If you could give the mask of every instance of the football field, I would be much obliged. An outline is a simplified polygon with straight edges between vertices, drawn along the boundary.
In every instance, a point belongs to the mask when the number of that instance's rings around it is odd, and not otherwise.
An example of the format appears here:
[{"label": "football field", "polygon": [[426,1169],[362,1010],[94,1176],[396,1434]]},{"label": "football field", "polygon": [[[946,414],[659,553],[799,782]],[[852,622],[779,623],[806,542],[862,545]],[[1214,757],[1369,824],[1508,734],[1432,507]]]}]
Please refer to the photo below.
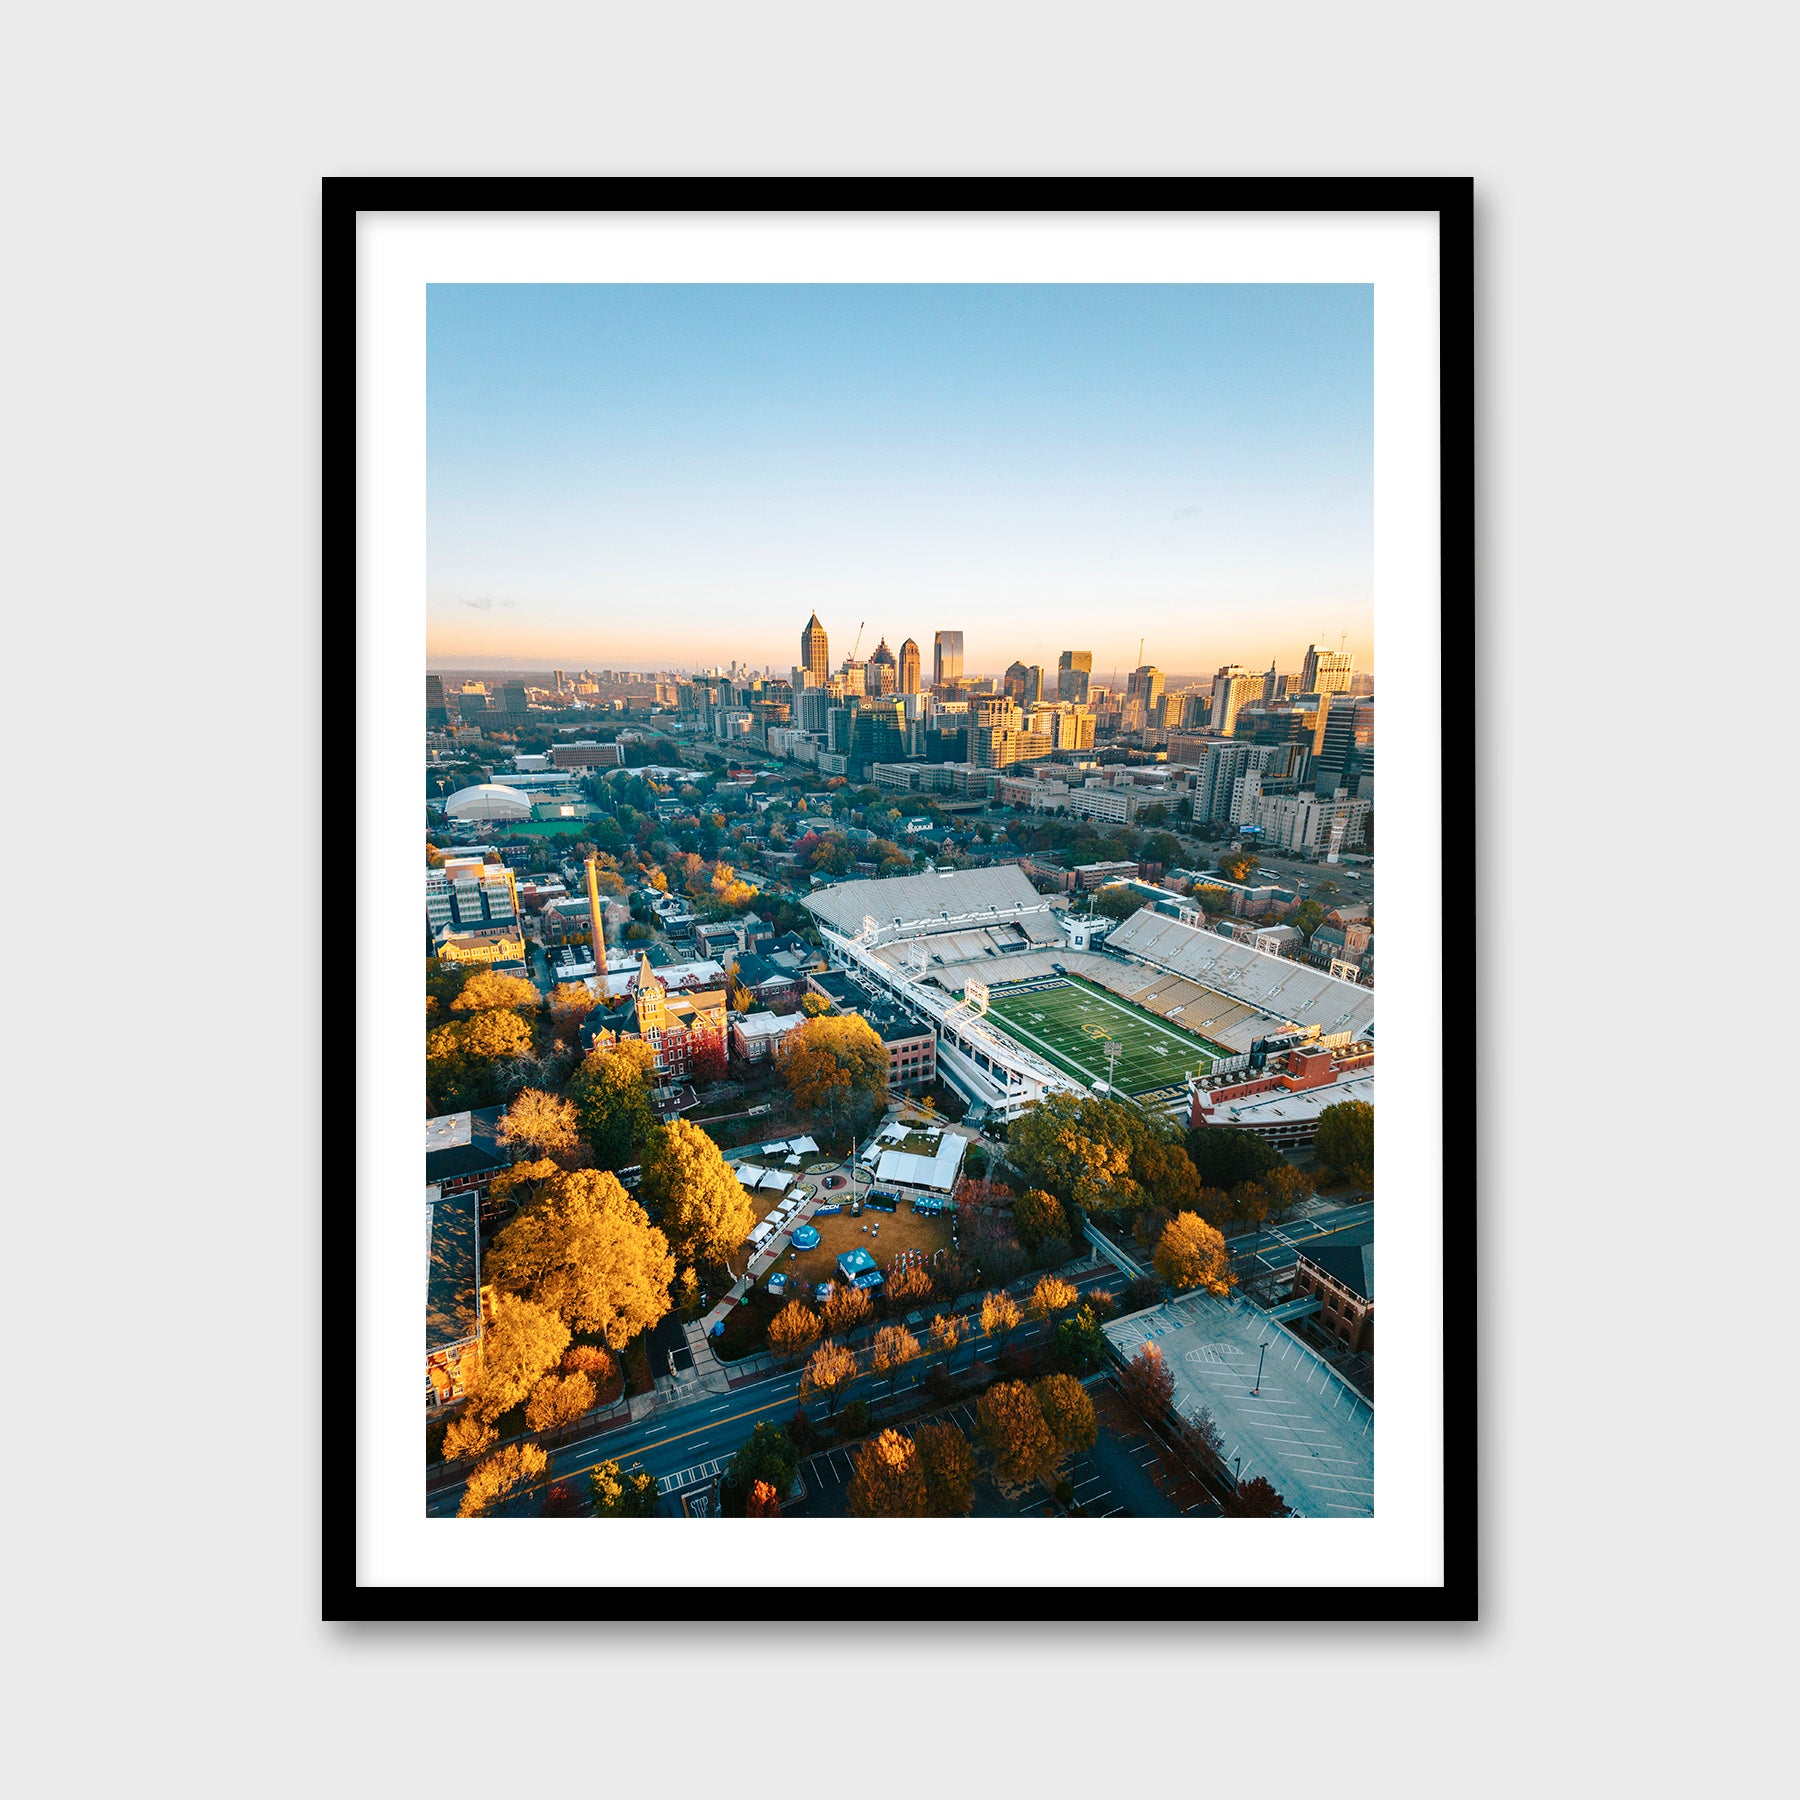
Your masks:
[{"label": "football field", "polygon": [[1066,978],[1048,978],[992,991],[988,1011],[1012,1036],[1056,1066],[1089,1084],[1108,1079],[1104,1044],[1111,1038],[1122,1046],[1114,1080],[1125,1094],[1139,1094],[1181,1083],[1190,1074],[1208,1072],[1214,1059],[1231,1052],[1167,1023],[1097,987]]}]

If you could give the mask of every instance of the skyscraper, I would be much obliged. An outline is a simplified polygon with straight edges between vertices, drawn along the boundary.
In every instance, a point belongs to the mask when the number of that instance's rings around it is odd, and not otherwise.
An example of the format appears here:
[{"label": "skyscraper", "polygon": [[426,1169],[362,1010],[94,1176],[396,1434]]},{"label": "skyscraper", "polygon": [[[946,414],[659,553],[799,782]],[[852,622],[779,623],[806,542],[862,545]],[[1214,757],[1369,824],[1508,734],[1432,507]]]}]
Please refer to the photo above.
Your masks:
[{"label": "skyscraper", "polygon": [[914,695],[920,692],[921,655],[916,641],[909,637],[902,645],[899,654],[899,692],[903,695]]},{"label": "skyscraper", "polygon": [[1093,659],[1091,652],[1066,650],[1059,656],[1057,699],[1084,705],[1088,698]]},{"label": "skyscraper", "polygon": [[807,685],[823,685],[829,673],[828,642],[826,632],[814,611],[801,634],[799,668],[803,671]]},{"label": "skyscraper", "polygon": [[1037,697],[1029,693],[1030,669],[1020,661],[1016,661],[1008,666],[1003,677],[1002,691],[1008,697],[1024,705],[1032,704]]},{"label": "skyscraper", "polygon": [[891,695],[897,691],[899,680],[898,668],[893,652],[887,647],[884,636],[868,661],[868,691],[875,696]]},{"label": "skyscraper", "polygon": [[948,682],[953,682],[962,678],[964,666],[964,642],[962,630],[936,632],[934,638],[934,687],[941,687]]},{"label": "skyscraper", "polygon": [[1239,665],[1223,665],[1214,678],[1210,725],[1224,736],[1232,735],[1238,711],[1242,706],[1261,699],[1264,683],[1263,672],[1248,670]]},{"label": "skyscraper", "polygon": [[1301,691],[1322,693],[1345,692],[1350,690],[1353,668],[1353,654],[1346,651],[1335,652],[1315,644],[1307,647],[1301,673]]},{"label": "skyscraper", "polygon": [[1138,666],[1127,678],[1123,725],[1123,729],[1139,729],[1153,722],[1152,714],[1162,696],[1164,680],[1163,672],[1152,664]]}]

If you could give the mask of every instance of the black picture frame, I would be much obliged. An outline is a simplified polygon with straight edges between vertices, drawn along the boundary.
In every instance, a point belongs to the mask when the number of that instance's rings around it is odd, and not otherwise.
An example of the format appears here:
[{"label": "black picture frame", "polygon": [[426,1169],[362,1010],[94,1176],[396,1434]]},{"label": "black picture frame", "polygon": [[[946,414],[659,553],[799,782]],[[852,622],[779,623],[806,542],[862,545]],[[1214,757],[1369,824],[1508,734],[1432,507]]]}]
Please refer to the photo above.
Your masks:
[{"label": "black picture frame", "polygon": [[[355,658],[357,573],[357,223],[360,213],[799,212],[803,211],[1329,213],[1435,212],[1439,217],[1442,689],[1466,696],[1474,654],[1475,541],[1473,180],[1466,178],[538,178],[332,177],[322,183],[322,635],[329,664]],[[895,1620],[948,1621],[1064,1618],[1094,1620],[1472,1621],[1478,1617],[1475,1133],[1472,1121],[1446,1095],[1443,1131],[1444,1580],[1439,1587],[1145,1587],[892,1589],[882,1611]],[[666,1619],[672,1612],[662,1589],[572,1587],[372,1587],[357,1582],[355,1231],[343,1231],[341,1198],[323,1211],[322,1392],[333,1397],[322,1422],[322,1617],[329,1621],[629,1621]],[[1443,890],[1475,895],[1475,835],[1467,814],[1472,697],[1463,703],[1454,783],[1444,754]],[[340,701],[326,693],[324,778],[333,790],[356,792],[357,758]],[[1477,1014],[1472,962],[1444,936],[1443,1011],[1465,1038]],[[332,963],[355,981],[361,948],[337,906],[346,849],[335,849],[323,909]],[[742,1617],[741,1590],[684,1587],[678,1607],[684,1619]],[[324,1069],[330,1091],[355,1093],[356,1069],[334,1036]],[[339,1162],[344,1122],[340,1108],[330,1118],[325,1167]]]}]

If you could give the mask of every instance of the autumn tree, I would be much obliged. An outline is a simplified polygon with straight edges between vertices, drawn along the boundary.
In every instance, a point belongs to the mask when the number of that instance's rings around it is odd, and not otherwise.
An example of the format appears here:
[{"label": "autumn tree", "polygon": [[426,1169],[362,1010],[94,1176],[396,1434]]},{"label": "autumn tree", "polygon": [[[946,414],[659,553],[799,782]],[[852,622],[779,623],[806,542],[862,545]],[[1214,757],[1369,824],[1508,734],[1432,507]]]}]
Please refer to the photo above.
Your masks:
[{"label": "autumn tree", "polygon": [[920,1426],[914,1434],[914,1442],[924,1480],[927,1514],[936,1517],[966,1516],[972,1509],[977,1468],[975,1456],[966,1438],[955,1424],[947,1421]]},{"label": "autumn tree", "polygon": [[1039,1278],[1032,1292],[1028,1305],[1029,1316],[1035,1320],[1052,1321],[1074,1308],[1080,1302],[1079,1290],[1070,1282],[1051,1273]]},{"label": "autumn tree", "polygon": [[920,1343],[903,1324],[889,1324],[875,1331],[871,1347],[872,1371],[877,1374],[888,1374],[890,1382],[889,1391],[893,1392],[893,1373],[920,1354]]},{"label": "autumn tree", "polygon": [[698,1038],[690,1059],[690,1076],[698,1088],[726,1081],[729,1075],[729,1055],[724,1037],[704,1036]]},{"label": "autumn tree", "polygon": [[1070,1240],[1072,1236],[1069,1220],[1061,1202],[1043,1189],[1032,1189],[1014,1199],[1011,1210],[1015,1229],[1022,1243],[1029,1249],[1035,1251],[1048,1239]]},{"label": "autumn tree", "polygon": [[616,1378],[618,1370],[617,1360],[602,1347],[586,1344],[572,1345],[562,1357],[560,1367],[565,1374],[583,1373],[593,1381],[597,1393],[604,1393]]},{"label": "autumn tree", "polygon": [[851,1284],[839,1284],[834,1286],[824,1305],[824,1327],[833,1337],[840,1337],[863,1324],[873,1315],[873,1304],[867,1291]]},{"label": "autumn tree", "polygon": [[1269,1197],[1269,1218],[1278,1221],[1287,1217],[1312,1197],[1313,1189],[1310,1179],[1298,1169],[1283,1163],[1260,1177],[1258,1184]]},{"label": "autumn tree", "polygon": [[1167,1369],[1160,1347],[1153,1343],[1146,1343],[1125,1367],[1120,1376],[1121,1389],[1128,1401],[1146,1418],[1155,1420],[1166,1414],[1172,1402],[1174,1387],[1174,1375]]},{"label": "autumn tree", "polygon": [[835,1416],[839,1405],[859,1377],[858,1359],[852,1351],[832,1340],[827,1340],[813,1352],[803,1373],[800,1394],[803,1400],[822,1396],[827,1402],[828,1416]]},{"label": "autumn tree", "polygon": [[539,994],[534,984],[526,978],[481,969],[469,977],[450,1006],[453,1013],[468,1013],[505,1009],[533,1012],[539,1007]]},{"label": "autumn tree", "polygon": [[725,1162],[716,1141],[701,1128],[679,1118],[650,1132],[644,1146],[638,1194],[655,1216],[680,1257],[696,1265],[722,1263],[748,1235],[756,1217],[743,1185]]},{"label": "autumn tree", "polygon": [[980,1315],[982,1333],[995,1345],[997,1354],[1003,1355],[1007,1342],[1023,1321],[1023,1311],[1015,1300],[1003,1291],[988,1293],[983,1302]]},{"label": "autumn tree", "polygon": [[603,1335],[613,1349],[623,1349],[633,1336],[657,1323],[669,1309],[669,1286],[676,1268],[665,1237],[612,1174],[597,1169],[564,1173],[548,1184],[542,1197],[502,1228],[487,1255],[485,1273],[500,1287],[529,1294],[540,1306],[551,1308],[577,1330]]},{"label": "autumn tree", "polygon": [[1194,1213],[1182,1212],[1166,1228],[1152,1257],[1157,1274],[1169,1285],[1183,1290],[1199,1287],[1220,1298],[1229,1293],[1232,1281],[1224,1238],[1220,1232]]},{"label": "autumn tree", "polygon": [[933,1278],[922,1264],[910,1263],[905,1265],[888,1278],[884,1290],[887,1300],[896,1307],[903,1308],[930,1298],[934,1290]]},{"label": "autumn tree", "polygon": [[534,1203],[542,1196],[547,1184],[564,1172],[560,1164],[548,1158],[518,1162],[496,1174],[489,1185],[488,1203],[499,1209],[526,1207]]},{"label": "autumn tree", "polygon": [[793,1359],[805,1354],[819,1337],[822,1327],[818,1314],[803,1302],[791,1301],[769,1323],[766,1342],[773,1353],[784,1358]]},{"label": "autumn tree", "polygon": [[450,1421],[446,1429],[442,1447],[442,1455],[445,1461],[453,1461],[478,1455],[491,1448],[498,1438],[497,1432],[490,1422],[466,1411]]},{"label": "autumn tree", "polygon": [[548,996],[548,1005],[553,1031],[558,1038],[572,1045],[578,1042],[581,1025],[597,1004],[596,996],[581,982],[566,982],[555,985]]},{"label": "autumn tree", "polygon": [[1008,1155],[1033,1185],[1089,1211],[1116,1212],[1136,1204],[1141,1192],[1131,1173],[1132,1148],[1155,1132],[1148,1120],[1124,1103],[1057,1092],[1027,1108],[1008,1132]]},{"label": "autumn tree", "polygon": [[586,1057],[569,1082],[566,1092],[576,1109],[579,1128],[600,1167],[615,1171],[637,1160],[642,1144],[657,1123],[650,1096],[656,1054],[650,1045],[638,1039],[625,1039],[614,1045],[600,1047]]},{"label": "autumn tree", "polygon": [[1092,1448],[1097,1434],[1096,1415],[1091,1399],[1080,1382],[1068,1374],[1054,1373],[1041,1378],[1033,1384],[1033,1391],[1046,1424],[1064,1456],[1082,1453]]},{"label": "autumn tree", "polygon": [[557,1482],[550,1487],[545,1498],[543,1516],[549,1518],[581,1518],[584,1511],[575,1488],[565,1482]]},{"label": "autumn tree", "polygon": [[526,1088],[513,1100],[499,1122],[498,1141],[509,1148],[523,1151],[532,1159],[548,1159],[568,1155],[579,1142],[575,1109],[569,1101],[536,1088]]},{"label": "autumn tree", "polygon": [[1046,1422],[1036,1395],[1024,1382],[1008,1381],[991,1386],[976,1403],[976,1416],[982,1439],[992,1458],[995,1475],[1003,1489],[1014,1491],[1052,1474],[1060,1456],[1060,1447]]},{"label": "autumn tree", "polygon": [[782,1073],[795,1107],[815,1120],[823,1132],[840,1140],[861,1135],[885,1106],[888,1095],[888,1056],[883,1042],[863,1017],[854,1015],[815,1018],[782,1038],[779,1053]]},{"label": "autumn tree", "polygon": [[522,1402],[543,1374],[555,1365],[571,1339],[568,1326],[553,1308],[510,1294],[501,1294],[495,1302],[492,1315],[483,1332],[477,1371],[468,1388],[468,1414],[489,1424]]},{"label": "autumn tree", "polygon": [[596,1465],[589,1474],[590,1510],[596,1518],[644,1518],[654,1516],[657,1510],[658,1490],[655,1478],[641,1468],[628,1474],[622,1472],[618,1459],[608,1459]]},{"label": "autumn tree", "polygon": [[1332,1105],[1321,1112],[1314,1146],[1318,1163],[1333,1175],[1361,1186],[1373,1185],[1374,1139],[1373,1106],[1365,1102],[1350,1101]]},{"label": "autumn tree", "polygon": [[819,1017],[831,1011],[831,1002],[822,995],[810,991],[803,994],[800,1002],[801,1010],[808,1019]]},{"label": "autumn tree", "polygon": [[968,1321],[956,1312],[944,1311],[934,1316],[929,1323],[928,1332],[932,1353],[944,1355],[949,1363],[953,1363],[955,1350],[968,1337]]},{"label": "autumn tree", "polygon": [[525,1414],[527,1426],[534,1432],[551,1432],[575,1423],[595,1406],[597,1395],[593,1380],[585,1373],[578,1372],[565,1375],[546,1375],[535,1384],[527,1401]]},{"label": "autumn tree", "polygon": [[767,1517],[779,1517],[780,1497],[772,1482],[759,1478],[751,1488],[746,1498],[744,1513],[746,1517],[756,1518]]},{"label": "autumn tree", "polygon": [[1259,1476],[1245,1482],[1240,1482],[1221,1504],[1222,1516],[1230,1518],[1275,1518],[1291,1516],[1291,1510],[1280,1493],[1264,1478]]},{"label": "autumn tree", "polygon": [[481,1517],[513,1492],[538,1480],[548,1468],[548,1456],[539,1446],[528,1444],[506,1445],[471,1471],[457,1514],[459,1518]]},{"label": "autumn tree", "polygon": [[861,1518],[923,1517],[927,1508],[926,1483],[915,1441],[890,1428],[865,1444],[858,1453],[846,1497],[849,1514]]}]

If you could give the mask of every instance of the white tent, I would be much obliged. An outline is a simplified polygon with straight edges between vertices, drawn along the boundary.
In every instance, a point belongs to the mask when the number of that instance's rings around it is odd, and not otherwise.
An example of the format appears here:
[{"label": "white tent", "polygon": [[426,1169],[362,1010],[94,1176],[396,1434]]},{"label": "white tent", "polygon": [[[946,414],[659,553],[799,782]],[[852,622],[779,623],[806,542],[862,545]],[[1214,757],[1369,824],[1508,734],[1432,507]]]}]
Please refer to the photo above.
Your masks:
[{"label": "white tent", "polygon": [[766,1172],[762,1168],[751,1165],[739,1165],[736,1171],[738,1179],[746,1188],[756,1188],[762,1180]]}]

